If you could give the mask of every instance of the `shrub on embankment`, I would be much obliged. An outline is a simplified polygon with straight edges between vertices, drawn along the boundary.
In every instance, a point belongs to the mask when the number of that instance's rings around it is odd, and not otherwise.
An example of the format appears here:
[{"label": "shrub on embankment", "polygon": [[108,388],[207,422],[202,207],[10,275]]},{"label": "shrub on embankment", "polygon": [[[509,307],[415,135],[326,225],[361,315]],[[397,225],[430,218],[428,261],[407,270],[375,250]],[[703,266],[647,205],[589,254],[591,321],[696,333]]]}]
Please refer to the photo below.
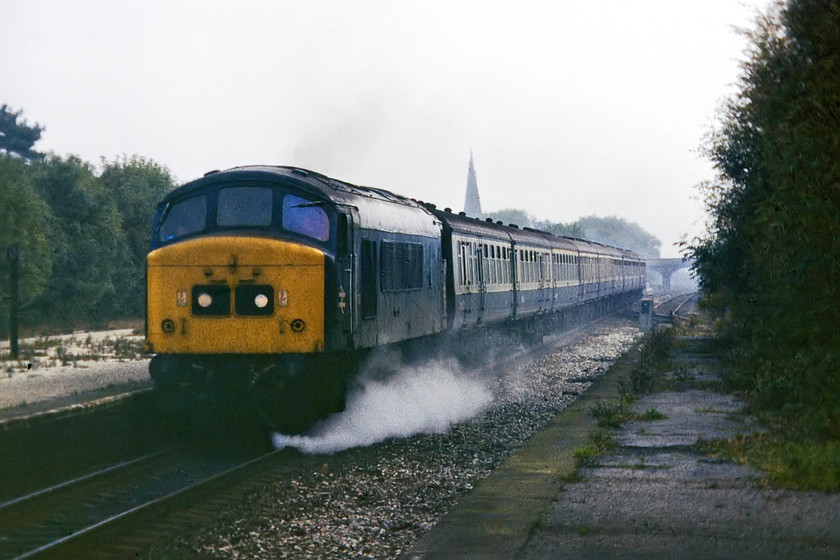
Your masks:
[{"label": "shrub on embankment", "polygon": [[706,150],[718,173],[717,180],[700,186],[711,218],[707,234],[687,249],[696,260],[707,307],[716,315],[733,363],[732,380],[749,394],[754,409],[817,440],[840,440],[840,207],[840,4],[830,0],[787,0],[758,18],[756,28],[746,33],[751,42],[739,81],[740,92],[725,103],[719,127],[710,136]]}]

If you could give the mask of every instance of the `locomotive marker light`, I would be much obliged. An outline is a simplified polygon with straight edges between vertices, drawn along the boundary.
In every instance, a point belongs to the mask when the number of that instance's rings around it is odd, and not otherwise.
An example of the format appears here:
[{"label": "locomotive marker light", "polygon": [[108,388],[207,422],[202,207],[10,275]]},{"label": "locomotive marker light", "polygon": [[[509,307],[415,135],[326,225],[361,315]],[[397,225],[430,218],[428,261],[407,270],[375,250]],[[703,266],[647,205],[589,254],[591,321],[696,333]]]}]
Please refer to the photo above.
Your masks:
[{"label": "locomotive marker light", "polygon": [[207,308],[212,304],[212,297],[207,293],[201,293],[198,297],[197,301],[200,307]]},{"label": "locomotive marker light", "polygon": [[263,309],[268,305],[269,301],[268,297],[264,294],[259,294],[254,298],[254,303],[257,308]]}]

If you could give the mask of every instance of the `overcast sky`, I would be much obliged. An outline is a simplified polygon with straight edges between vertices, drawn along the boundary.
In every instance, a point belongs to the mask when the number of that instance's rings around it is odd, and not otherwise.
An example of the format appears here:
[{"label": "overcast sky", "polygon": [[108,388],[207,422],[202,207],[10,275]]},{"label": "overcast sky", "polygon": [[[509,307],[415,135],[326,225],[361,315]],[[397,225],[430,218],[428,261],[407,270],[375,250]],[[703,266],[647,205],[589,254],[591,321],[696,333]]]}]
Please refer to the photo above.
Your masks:
[{"label": "overcast sky", "polygon": [[165,166],[183,183],[209,170],[249,164],[279,164],[306,167],[350,182],[380,187],[457,210],[463,209],[469,157],[473,151],[483,210],[520,208],[540,219],[569,222],[587,215],[618,216],[637,223],[663,241],[663,256],[678,256],[675,241],[702,232],[703,216],[695,186],[713,175],[710,164],[696,152],[724,97],[733,93],[746,42],[732,27],[751,27],[757,9],[767,7],[769,0],[420,1],[288,0],[269,1],[85,0],[0,0],[0,100],[46,128],[37,150],[76,155],[92,163],[126,154],[143,155]]}]

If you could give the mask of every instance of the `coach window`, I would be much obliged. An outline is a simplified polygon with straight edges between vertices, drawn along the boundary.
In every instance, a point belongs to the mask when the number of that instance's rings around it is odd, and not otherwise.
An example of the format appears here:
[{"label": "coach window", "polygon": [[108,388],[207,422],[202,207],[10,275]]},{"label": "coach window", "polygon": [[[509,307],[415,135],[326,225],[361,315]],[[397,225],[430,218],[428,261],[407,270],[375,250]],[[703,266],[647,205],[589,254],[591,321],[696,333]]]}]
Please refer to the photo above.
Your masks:
[{"label": "coach window", "polygon": [[283,199],[283,207],[282,224],[284,229],[320,241],[327,241],[329,237],[330,222],[326,212],[321,206],[320,202],[311,201],[288,193]]}]

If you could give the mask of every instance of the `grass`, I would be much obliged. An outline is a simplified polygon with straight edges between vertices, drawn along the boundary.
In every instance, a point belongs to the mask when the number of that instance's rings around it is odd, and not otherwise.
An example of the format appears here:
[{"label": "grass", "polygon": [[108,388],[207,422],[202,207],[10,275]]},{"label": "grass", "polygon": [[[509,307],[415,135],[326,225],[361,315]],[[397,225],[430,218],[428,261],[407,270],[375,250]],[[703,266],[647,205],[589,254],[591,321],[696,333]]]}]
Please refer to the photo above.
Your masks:
[{"label": "grass", "polygon": [[840,491],[840,442],[833,440],[821,440],[800,437],[792,430],[777,431],[737,437],[731,439],[704,442],[703,447],[710,456],[723,458],[742,464],[748,464],[766,473],[765,479],[773,485],[796,490],[812,490],[835,493]]},{"label": "grass", "polygon": [[588,443],[582,446],[576,447],[573,451],[573,455],[580,465],[584,465],[591,464],[595,458],[608,452],[615,447],[615,443],[607,430],[603,429],[598,429],[591,435]]}]

